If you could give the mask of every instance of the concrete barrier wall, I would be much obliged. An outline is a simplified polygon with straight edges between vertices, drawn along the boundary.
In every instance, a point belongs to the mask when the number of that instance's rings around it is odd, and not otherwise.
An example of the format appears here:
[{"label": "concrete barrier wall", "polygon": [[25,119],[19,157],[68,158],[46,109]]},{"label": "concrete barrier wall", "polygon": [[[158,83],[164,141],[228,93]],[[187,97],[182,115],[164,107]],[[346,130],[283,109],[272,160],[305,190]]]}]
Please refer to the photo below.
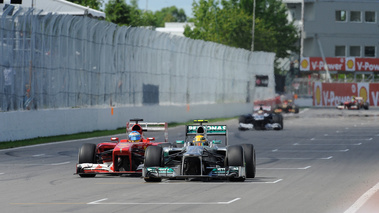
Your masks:
[{"label": "concrete barrier wall", "polygon": [[225,117],[232,117],[252,112],[253,107],[252,103],[235,103],[231,104],[192,105],[170,106],[159,106],[155,105],[149,106],[141,106],[117,107],[113,108],[113,116],[111,108],[80,108],[60,109],[42,110],[20,111],[4,112],[0,113],[0,142],[27,139],[50,136],[69,134],[99,130],[110,130],[125,127],[127,121],[133,118],[141,118],[148,122],[184,122],[196,119],[205,119]]}]

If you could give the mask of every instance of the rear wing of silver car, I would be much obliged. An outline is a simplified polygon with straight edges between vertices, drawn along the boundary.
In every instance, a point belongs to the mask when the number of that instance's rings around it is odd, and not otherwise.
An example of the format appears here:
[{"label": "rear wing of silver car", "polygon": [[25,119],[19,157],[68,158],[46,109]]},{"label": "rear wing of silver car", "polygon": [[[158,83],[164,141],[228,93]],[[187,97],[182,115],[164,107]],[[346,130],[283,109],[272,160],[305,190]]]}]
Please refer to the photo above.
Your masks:
[{"label": "rear wing of silver car", "polygon": [[129,123],[128,121],[126,124],[126,132],[127,136],[131,131],[138,131],[142,136],[143,132],[164,132],[165,142],[168,142],[168,123],[166,122],[139,122],[144,120],[142,119],[131,119]]},{"label": "rear wing of silver car", "polygon": [[197,135],[204,135],[207,139],[207,136],[224,136],[225,138],[225,144],[227,147],[228,143],[228,138],[227,125],[203,125],[203,123],[207,123],[209,121],[203,120],[195,120],[195,123],[200,123],[198,126],[197,124],[191,125],[186,125],[186,142],[188,137],[193,137]]}]

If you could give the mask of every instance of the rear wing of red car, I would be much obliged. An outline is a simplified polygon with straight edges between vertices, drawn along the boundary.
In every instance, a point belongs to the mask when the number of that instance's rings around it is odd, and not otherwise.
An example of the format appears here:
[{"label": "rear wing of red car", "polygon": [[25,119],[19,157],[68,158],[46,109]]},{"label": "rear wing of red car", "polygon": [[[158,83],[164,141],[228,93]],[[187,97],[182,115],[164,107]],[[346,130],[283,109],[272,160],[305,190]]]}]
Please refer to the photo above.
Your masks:
[{"label": "rear wing of red car", "polygon": [[272,110],[271,106],[265,106],[261,105],[263,106],[254,106],[253,111],[254,109],[254,112],[259,110],[270,111]]},{"label": "rear wing of red car", "polygon": [[189,135],[190,136],[195,136],[199,134],[201,134],[207,137],[208,136],[224,136],[225,138],[225,143],[226,147],[228,144],[228,140],[227,142],[228,137],[227,132],[227,125],[204,125],[201,123],[206,123],[209,121],[203,120],[195,120],[195,123],[200,123],[200,125],[195,124],[193,125],[186,125],[186,142]]},{"label": "rear wing of red car", "polygon": [[132,131],[136,131],[143,135],[143,132],[164,132],[165,142],[168,142],[168,123],[166,122],[138,122],[140,121],[144,121],[141,119],[131,119],[129,123],[128,121],[126,124],[126,133],[128,136],[128,133]]}]

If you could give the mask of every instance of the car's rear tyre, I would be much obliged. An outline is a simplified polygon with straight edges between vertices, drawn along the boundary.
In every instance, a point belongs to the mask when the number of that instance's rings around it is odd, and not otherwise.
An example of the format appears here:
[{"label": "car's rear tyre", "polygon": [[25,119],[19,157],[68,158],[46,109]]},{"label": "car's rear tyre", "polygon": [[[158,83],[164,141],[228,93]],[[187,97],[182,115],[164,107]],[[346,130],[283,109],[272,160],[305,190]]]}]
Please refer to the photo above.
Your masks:
[{"label": "car's rear tyre", "polygon": [[363,104],[363,108],[366,110],[370,109],[369,108],[369,104],[370,103],[366,102]]},{"label": "car's rear tyre", "polygon": [[294,113],[297,113],[295,114],[299,113],[299,107],[297,106],[295,106],[294,111]]},{"label": "car's rear tyre", "polygon": [[282,130],[284,128],[283,121],[283,115],[281,114],[276,114],[275,112],[272,116],[272,119],[273,123],[277,123],[280,124],[281,128],[277,130]]},{"label": "car's rear tyre", "polygon": [[[161,167],[163,162],[163,148],[160,146],[148,146],[145,152],[145,156],[144,167]],[[161,178],[153,177],[144,177],[144,180],[147,182],[161,182]]]},{"label": "car's rear tyre", "polygon": [[245,159],[246,177],[249,178],[255,178],[256,172],[256,159],[255,150],[253,144],[243,144],[242,146],[243,148]]},{"label": "car's rear tyre", "polygon": [[[83,146],[79,149],[78,158],[78,162],[79,164],[84,163],[96,163],[96,145],[94,144],[86,143],[82,145]],[[79,174],[80,177],[94,177],[97,175],[95,174]]]}]

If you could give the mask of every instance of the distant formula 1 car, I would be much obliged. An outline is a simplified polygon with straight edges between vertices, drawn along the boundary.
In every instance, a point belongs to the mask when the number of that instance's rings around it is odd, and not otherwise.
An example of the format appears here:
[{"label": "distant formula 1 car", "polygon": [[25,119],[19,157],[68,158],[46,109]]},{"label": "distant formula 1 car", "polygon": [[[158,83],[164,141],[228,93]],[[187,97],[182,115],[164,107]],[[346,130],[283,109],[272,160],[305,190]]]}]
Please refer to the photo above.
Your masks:
[{"label": "distant formula 1 car", "polygon": [[269,106],[255,106],[253,114],[241,115],[239,118],[239,130],[249,130],[253,129],[258,130],[282,130],[284,126],[283,121],[283,116],[279,113],[275,113],[271,111],[271,107]]},{"label": "distant formula 1 car", "polygon": [[[130,133],[128,139],[119,140],[118,138],[113,137],[110,142],[103,142],[96,145],[95,144],[87,143],[83,144],[78,153],[78,163],[76,166],[76,173],[81,177],[94,177],[98,174],[112,174],[114,175],[129,174],[141,175],[145,151],[148,146],[170,146],[171,144],[167,142],[168,140],[168,126],[166,122],[158,123],[146,122],[142,123],[143,119],[131,119],[126,125],[126,132]],[[145,138],[142,133],[146,131],[151,132],[164,131],[165,142],[154,142],[155,137],[149,137]]]},{"label": "distant formula 1 car", "polygon": [[282,104],[277,105],[274,111],[276,113],[282,113],[280,112],[289,113],[299,113],[299,108],[298,106],[294,104],[292,100],[286,100],[281,103]]},{"label": "distant formula 1 car", "polygon": [[369,108],[369,104],[368,102],[364,102],[363,97],[353,97],[351,101],[341,102],[337,107],[337,109],[354,109],[358,110],[364,108],[362,109],[368,110]]},{"label": "distant formula 1 car", "polygon": [[[194,179],[206,181],[213,179],[227,179],[231,181],[243,181],[247,178],[254,178],[256,171],[256,159],[254,146],[252,144],[234,145],[228,145],[227,136],[227,125],[202,125],[208,121],[204,120],[194,120],[199,125],[186,125],[186,137],[184,141],[177,141],[178,144],[183,144],[182,148],[151,146],[146,149],[145,159],[143,171],[143,177],[146,182],[159,182],[163,179],[183,179],[190,180]],[[212,136],[217,137],[223,137],[226,147],[217,147],[223,142],[220,140],[208,140]]]}]

